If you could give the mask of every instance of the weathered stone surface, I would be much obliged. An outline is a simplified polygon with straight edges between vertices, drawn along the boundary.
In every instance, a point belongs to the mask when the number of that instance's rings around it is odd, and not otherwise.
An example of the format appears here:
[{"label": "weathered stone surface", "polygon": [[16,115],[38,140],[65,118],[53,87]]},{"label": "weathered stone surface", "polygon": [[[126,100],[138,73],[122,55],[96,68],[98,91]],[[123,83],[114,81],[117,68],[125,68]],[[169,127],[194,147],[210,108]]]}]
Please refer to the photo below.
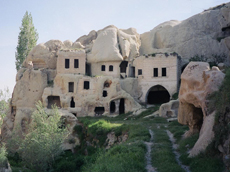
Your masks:
[{"label": "weathered stone surface", "polygon": [[27,69],[23,74],[23,75],[20,80],[16,83],[12,97],[12,106],[14,106],[18,108],[21,107],[26,108],[24,107],[30,108],[34,108],[37,101],[41,99],[44,88],[47,86],[47,75],[45,72],[38,70],[33,70]]},{"label": "weathered stone surface", "polygon": [[[150,31],[145,33],[141,34],[141,43],[140,54],[151,54],[157,52],[176,52],[180,54],[183,59],[187,59],[196,55],[204,55],[210,58],[214,54],[220,55],[224,54],[229,57],[229,37],[230,35],[228,29],[222,30],[226,27],[229,27],[230,19],[229,15],[230,9],[230,3],[228,3],[221,8],[211,9],[198,14],[191,17],[183,21],[177,21],[173,20],[160,24]],[[220,38],[222,40],[219,42]]]},{"label": "weathered stone surface", "polygon": [[58,50],[60,50],[64,45],[61,41],[57,40],[51,40],[47,42],[39,44],[32,49],[28,56],[23,63],[24,68],[25,67],[28,67],[28,62],[32,60],[33,66],[36,69],[43,68],[56,69],[56,65],[58,54]]},{"label": "weathered stone surface", "polygon": [[75,42],[79,42],[84,46],[88,45],[89,44],[94,40],[97,38],[97,32],[94,30],[93,30],[87,35],[82,36],[75,41]]},{"label": "weathered stone surface", "polygon": [[[179,102],[180,100],[178,115],[178,120],[180,124],[188,125],[190,130],[184,136],[188,136],[194,133],[200,132],[200,137],[197,142],[201,143],[200,139],[205,138],[209,138],[211,141],[213,132],[212,130],[213,124],[212,117],[208,117],[212,114],[208,114],[207,109],[207,102],[208,104],[207,96],[216,91],[217,91],[224,78],[225,74],[220,71],[217,67],[213,67],[211,71],[208,63],[202,62],[190,62],[183,72],[181,76],[181,85],[179,95]],[[196,155],[200,151],[204,150],[204,149],[208,145],[209,141],[201,144],[196,144],[192,151],[191,150],[190,155]],[[208,130],[207,126],[211,132],[202,132]]]},{"label": "weathered stone surface", "polygon": [[171,100],[170,102],[162,104],[159,109],[159,116],[161,117],[168,118],[172,118],[177,117],[179,105],[179,100]]},{"label": "weathered stone surface", "polygon": [[[116,27],[112,26],[104,29],[98,34],[98,36],[93,45],[92,50],[90,54],[88,54],[88,61],[91,62],[112,61],[122,61],[123,59],[119,51],[119,49],[117,39],[118,35],[117,34],[118,30]],[[105,46],[106,48],[106,49],[104,48]]]}]

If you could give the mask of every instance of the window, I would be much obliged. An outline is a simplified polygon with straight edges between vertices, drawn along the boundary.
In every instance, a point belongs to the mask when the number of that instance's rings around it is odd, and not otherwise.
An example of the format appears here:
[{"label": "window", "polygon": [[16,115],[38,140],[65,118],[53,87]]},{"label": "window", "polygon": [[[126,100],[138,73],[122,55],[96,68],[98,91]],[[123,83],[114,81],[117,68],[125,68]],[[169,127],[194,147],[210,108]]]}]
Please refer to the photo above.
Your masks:
[{"label": "window", "polygon": [[71,108],[75,108],[75,104],[73,96],[71,99],[70,106]]},{"label": "window", "polygon": [[78,59],[74,59],[74,68],[79,68],[79,60]]},{"label": "window", "polygon": [[153,72],[153,76],[156,77],[158,77],[158,68],[154,68]]},{"label": "window", "polygon": [[138,75],[142,75],[142,69],[138,69]]},{"label": "window", "polygon": [[111,64],[109,67],[109,71],[113,71],[113,66]]},{"label": "window", "polygon": [[74,82],[69,82],[69,92],[74,92]]},{"label": "window", "polygon": [[89,89],[89,81],[84,81],[84,89]]},{"label": "window", "polygon": [[107,91],[105,89],[103,92],[103,97],[107,97]]},{"label": "window", "polygon": [[105,65],[102,65],[101,67],[101,71],[105,71]]},{"label": "window", "polygon": [[68,69],[69,67],[69,59],[65,59],[65,68]]},{"label": "window", "polygon": [[166,69],[167,68],[162,68],[162,76],[167,76]]}]

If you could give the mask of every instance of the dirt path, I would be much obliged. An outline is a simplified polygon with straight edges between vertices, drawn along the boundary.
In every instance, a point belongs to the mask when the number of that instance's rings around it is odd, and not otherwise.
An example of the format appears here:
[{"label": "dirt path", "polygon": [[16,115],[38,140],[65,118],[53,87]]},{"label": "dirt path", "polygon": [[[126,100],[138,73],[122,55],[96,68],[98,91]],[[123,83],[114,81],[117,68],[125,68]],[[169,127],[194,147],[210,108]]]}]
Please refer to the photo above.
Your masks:
[{"label": "dirt path", "polygon": [[169,141],[170,140],[172,144],[173,152],[175,155],[176,160],[178,164],[179,165],[181,165],[179,166],[187,172],[190,172],[190,170],[188,166],[182,164],[182,163],[179,159],[180,155],[179,152],[177,152],[178,145],[175,143],[175,140],[173,134],[168,130],[166,130],[167,133],[169,137]]},{"label": "dirt path", "polygon": [[146,168],[147,172],[156,172],[156,169],[153,167],[151,161],[152,163],[151,154],[151,147],[153,144],[153,132],[150,128],[149,131],[149,132],[151,136],[150,141],[151,142],[144,142],[147,148],[147,151],[145,156],[146,158],[147,163]]}]

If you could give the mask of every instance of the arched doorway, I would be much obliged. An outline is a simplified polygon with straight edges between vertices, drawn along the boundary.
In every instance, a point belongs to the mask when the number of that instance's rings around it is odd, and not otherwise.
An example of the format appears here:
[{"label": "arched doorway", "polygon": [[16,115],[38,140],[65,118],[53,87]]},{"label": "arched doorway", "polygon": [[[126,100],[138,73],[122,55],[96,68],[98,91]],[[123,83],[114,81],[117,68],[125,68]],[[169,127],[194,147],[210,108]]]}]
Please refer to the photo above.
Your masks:
[{"label": "arched doorway", "polygon": [[146,96],[146,100],[147,104],[160,104],[165,103],[170,101],[170,95],[168,91],[164,87],[160,85],[156,85],[156,86],[151,87],[148,92]]}]

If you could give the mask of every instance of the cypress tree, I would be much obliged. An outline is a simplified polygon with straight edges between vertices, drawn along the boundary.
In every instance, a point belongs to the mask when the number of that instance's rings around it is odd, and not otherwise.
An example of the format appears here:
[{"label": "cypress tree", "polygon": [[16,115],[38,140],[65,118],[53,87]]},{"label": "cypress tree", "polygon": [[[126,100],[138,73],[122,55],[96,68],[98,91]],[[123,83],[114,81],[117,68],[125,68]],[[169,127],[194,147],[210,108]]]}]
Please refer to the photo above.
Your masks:
[{"label": "cypress tree", "polygon": [[22,66],[22,64],[25,59],[28,55],[32,48],[36,45],[38,38],[38,34],[33,24],[32,16],[30,12],[30,14],[26,11],[25,15],[24,15],[22,20],[22,24],[20,28],[20,32],[18,38],[18,44],[16,50],[17,50],[15,54],[16,59],[16,63],[15,61],[17,72]]}]

